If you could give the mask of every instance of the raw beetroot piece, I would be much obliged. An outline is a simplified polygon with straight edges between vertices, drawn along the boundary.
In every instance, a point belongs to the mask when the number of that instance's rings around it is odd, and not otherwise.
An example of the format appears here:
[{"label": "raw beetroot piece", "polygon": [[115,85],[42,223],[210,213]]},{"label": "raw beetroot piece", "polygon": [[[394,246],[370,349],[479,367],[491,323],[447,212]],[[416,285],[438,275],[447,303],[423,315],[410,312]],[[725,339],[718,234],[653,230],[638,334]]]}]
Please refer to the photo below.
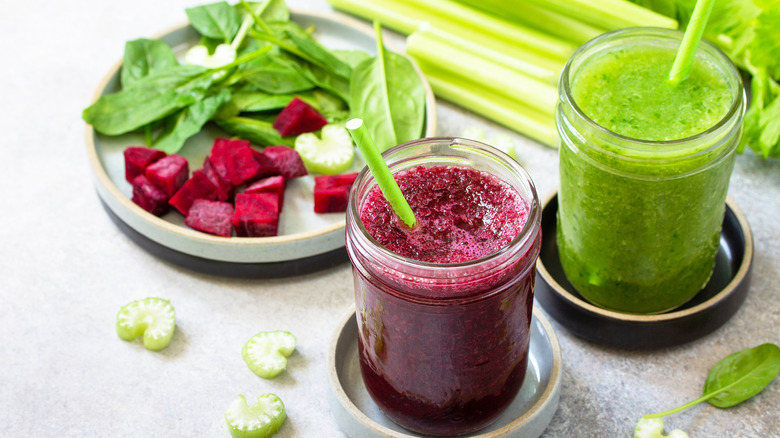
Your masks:
[{"label": "raw beetroot piece", "polygon": [[[217,174],[232,185],[238,185],[233,183],[232,174],[237,166],[240,167],[240,163],[241,157],[237,158],[242,150],[251,150],[249,141],[244,140],[221,138],[216,138],[212,147],[209,158],[213,167]],[[239,159],[239,163],[235,162]]]},{"label": "raw beetroot piece", "polygon": [[286,186],[286,178],[280,175],[260,179],[248,186],[244,191],[244,193],[276,193],[278,197],[279,212],[282,212],[284,201],[284,193]]},{"label": "raw beetroot piece", "polygon": [[275,162],[272,160],[262,152],[252,149],[254,157],[260,167],[256,174],[254,179],[264,178],[267,177],[280,175],[280,173],[276,166]]},{"label": "raw beetroot piece", "polygon": [[188,163],[186,159],[176,154],[172,154],[163,158],[148,166],[145,171],[145,177],[170,197],[186,182],[189,176],[189,170]]},{"label": "raw beetroot piece", "polygon": [[166,152],[143,146],[131,146],[124,150],[125,167],[126,181],[131,182],[139,175],[143,175],[148,166],[166,156]]},{"label": "raw beetroot piece", "polygon": [[216,193],[216,199],[219,201],[227,201],[232,197],[233,191],[233,186],[221,176],[217,173],[212,164],[210,157],[206,157],[202,170],[205,175],[211,182],[214,185]]},{"label": "raw beetroot piece", "polygon": [[185,221],[186,225],[196,230],[224,237],[230,237],[232,230],[232,219],[234,211],[232,204],[227,202],[215,201],[203,199],[198,199],[193,202]]},{"label": "raw beetroot piece", "polygon": [[185,182],[183,186],[171,197],[168,203],[184,215],[187,216],[190,209],[194,201],[198,199],[217,200],[217,189],[211,181],[210,181],[202,170],[199,170],[194,172],[191,178]]},{"label": "raw beetroot piece", "polygon": [[314,213],[346,212],[351,187],[357,177],[358,173],[351,173],[349,174],[316,176],[313,193],[314,195]]},{"label": "raw beetroot piece", "polygon": [[240,193],[236,195],[235,204],[235,210],[232,220],[233,227],[235,228],[237,236],[244,237],[264,237],[277,235],[278,229],[279,208],[278,197],[275,193],[254,193],[252,194]]},{"label": "raw beetroot piece", "polygon": [[132,181],[133,190],[132,201],[148,212],[156,216],[161,216],[169,210],[169,206],[168,202],[169,196],[154,184],[144,175],[139,175]]},{"label": "raw beetroot piece", "polygon": [[308,173],[300,156],[295,149],[285,146],[269,146],[264,149],[262,153],[265,157],[269,159],[278,174],[282,175],[287,179],[291,179],[307,175]]},{"label": "raw beetroot piece", "polygon": [[296,96],[279,114],[273,124],[273,127],[283,136],[293,136],[303,133],[315,131],[325,126],[328,122],[322,115],[309,105]]}]

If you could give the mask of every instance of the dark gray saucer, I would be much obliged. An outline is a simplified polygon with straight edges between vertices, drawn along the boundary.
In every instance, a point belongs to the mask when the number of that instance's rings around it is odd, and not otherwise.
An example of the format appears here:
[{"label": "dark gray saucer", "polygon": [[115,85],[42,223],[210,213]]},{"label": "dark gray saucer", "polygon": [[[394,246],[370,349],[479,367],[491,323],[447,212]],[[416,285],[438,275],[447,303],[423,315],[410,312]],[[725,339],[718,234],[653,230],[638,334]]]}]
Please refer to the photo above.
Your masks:
[{"label": "dark gray saucer", "polygon": [[708,284],[688,303],[670,312],[654,315],[631,315],[603,309],[586,302],[567,280],[559,261],[556,238],[557,194],[552,196],[543,207],[542,218],[543,245],[537,265],[538,279],[535,291],[536,300],[552,318],[576,335],[594,342],[621,348],[638,349],[653,349],[678,345],[695,340],[708,334],[720,327],[733,316],[745,300],[748,290],[753,254],[752,234],[747,220],[731,198],[727,199],[726,210],[714,272]]}]

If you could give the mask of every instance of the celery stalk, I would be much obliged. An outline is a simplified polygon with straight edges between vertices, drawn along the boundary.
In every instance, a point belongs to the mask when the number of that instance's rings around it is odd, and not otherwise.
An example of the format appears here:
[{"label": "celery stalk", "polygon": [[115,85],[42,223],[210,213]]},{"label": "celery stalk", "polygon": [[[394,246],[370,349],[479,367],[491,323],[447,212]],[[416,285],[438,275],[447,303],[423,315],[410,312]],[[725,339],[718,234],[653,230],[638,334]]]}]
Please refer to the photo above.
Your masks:
[{"label": "celery stalk", "polygon": [[546,114],[553,114],[558,97],[556,88],[547,84],[487,59],[462,50],[456,46],[445,43],[430,37],[426,32],[416,32],[407,39],[406,52],[419,62],[435,66],[443,73],[472,81],[496,93],[512,96],[517,101],[529,107]]},{"label": "celery stalk", "polygon": [[[505,52],[497,50],[491,46],[486,46],[452,33],[443,31],[435,27],[426,25],[408,37],[407,44],[412,46],[412,51],[420,52],[424,50],[431,51],[423,46],[429,43],[433,44],[442,43],[456,49],[513,70],[548,84],[556,85],[564,65],[564,61],[554,62],[531,52],[521,53],[522,49],[516,49],[511,56]],[[451,64],[453,59],[449,59],[444,63]],[[454,58],[459,60],[458,64],[464,64],[463,60]]]},{"label": "celery stalk", "polygon": [[437,96],[492,120],[550,147],[557,148],[558,138],[552,114],[544,114],[525,106],[514,100],[482,88],[477,84],[463,78],[453,76],[446,72],[442,72],[429,64],[420,61],[419,65]]},{"label": "celery stalk", "polygon": [[512,1],[502,0],[455,0],[461,3],[466,4],[489,13],[495,16],[504,17],[514,22],[519,23],[574,43],[580,45],[601,34],[607,32],[604,28],[592,25],[543,7],[530,3],[526,0],[516,0]]},{"label": "celery stalk", "polygon": [[[677,21],[635,4],[625,0],[523,0],[540,7],[554,11],[593,25],[602,27],[609,30],[627,27],[640,26],[671,28],[676,29],[678,25]],[[521,0],[505,0],[504,3],[519,4]]]},{"label": "celery stalk", "polygon": [[377,1],[349,0],[327,0],[335,8],[371,21],[375,20],[379,22],[385,27],[407,35],[418,29],[425,21],[420,19],[401,11],[396,4]]},{"label": "celery stalk", "polygon": [[511,22],[462,4],[452,0],[396,0],[396,3],[404,3],[428,11],[433,15],[445,17],[449,21],[457,22],[482,33],[487,33],[506,40],[521,43],[530,49],[565,59],[571,55],[576,46],[553,36],[531,29],[526,26]]},{"label": "celery stalk", "polygon": [[346,12],[355,14],[370,20],[376,20],[386,26],[407,35],[418,28],[421,23],[427,22],[436,27],[462,37],[506,53],[512,57],[515,48],[523,48],[525,53],[533,52],[543,57],[563,62],[577,49],[574,44],[507,21],[459,4],[451,0],[328,0],[331,5]]}]

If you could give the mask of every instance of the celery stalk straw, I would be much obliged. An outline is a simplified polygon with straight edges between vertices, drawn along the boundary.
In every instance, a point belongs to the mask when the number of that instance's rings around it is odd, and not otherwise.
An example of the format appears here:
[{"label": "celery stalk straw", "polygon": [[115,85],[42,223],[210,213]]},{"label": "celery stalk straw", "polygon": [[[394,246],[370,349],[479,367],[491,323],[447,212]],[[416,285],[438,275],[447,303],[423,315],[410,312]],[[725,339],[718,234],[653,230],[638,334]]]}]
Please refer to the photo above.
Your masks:
[{"label": "celery stalk straw", "polygon": [[687,77],[694,59],[695,54],[701,39],[714,4],[714,0],[698,0],[696,4],[691,18],[684,34],[683,39],[677,54],[670,73],[669,79],[672,84],[677,85]]},{"label": "celery stalk straw", "polygon": [[346,127],[364,158],[371,173],[374,177],[384,196],[397,216],[410,228],[413,228],[417,222],[413,212],[392,175],[386,163],[377,148],[372,138],[365,128],[362,119],[355,118],[350,120],[346,123]]}]

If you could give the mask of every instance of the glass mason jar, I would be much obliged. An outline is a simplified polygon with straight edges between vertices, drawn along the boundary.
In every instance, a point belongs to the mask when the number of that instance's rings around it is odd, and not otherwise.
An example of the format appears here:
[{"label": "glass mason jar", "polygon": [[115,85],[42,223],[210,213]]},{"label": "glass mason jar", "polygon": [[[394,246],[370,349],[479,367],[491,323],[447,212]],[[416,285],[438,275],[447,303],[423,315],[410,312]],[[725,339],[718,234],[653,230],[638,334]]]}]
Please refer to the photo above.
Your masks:
[{"label": "glass mason jar", "polygon": [[522,385],[526,371],[536,262],[540,248],[540,207],[534,185],[522,167],[508,156],[487,145],[459,138],[431,138],[404,143],[383,153],[392,173],[419,166],[464,166],[487,172],[513,186],[527,206],[527,221],[519,234],[506,246],[494,253],[475,260],[459,263],[434,263],[417,261],[391,252],[369,235],[360,218],[360,212],[367,195],[376,184],[372,175],[364,168],[351,190],[346,222],[346,245],[353,268],[359,342],[360,365],[364,383],[371,397],[388,417],[405,428],[429,435],[458,435],[473,432],[490,424],[510,405]]},{"label": "glass mason jar", "polygon": [[[578,76],[589,63],[615,51],[644,50],[648,45],[677,52],[683,32],[653,28],[630,28],[604,34],[581,47],[566,64],[559,82],[560,101],[556,113],[556,123],[562,141],[559,153],[560,181],[557,240],[561,263],[569,281],[585,299],[599,306],[624,313],[647,314],[662,313],[684,304],[706,285],[712,273],[725,209],[725,200],[735,159],[735,150],[740,141],[745,108],[745,94],[739,73],[727,56],[708,42],[702,41],[696,54],[726,85],[720,90],[730,103],[722,119],[704,131],[678,140],[648,141],[619,135],[598,124],[586,115],[573,97]],[[627,115],[643,109],[625,106]],[[700,93],[714,92],[705,86]],[[609,92],[591,89],[587,92]]]}]

